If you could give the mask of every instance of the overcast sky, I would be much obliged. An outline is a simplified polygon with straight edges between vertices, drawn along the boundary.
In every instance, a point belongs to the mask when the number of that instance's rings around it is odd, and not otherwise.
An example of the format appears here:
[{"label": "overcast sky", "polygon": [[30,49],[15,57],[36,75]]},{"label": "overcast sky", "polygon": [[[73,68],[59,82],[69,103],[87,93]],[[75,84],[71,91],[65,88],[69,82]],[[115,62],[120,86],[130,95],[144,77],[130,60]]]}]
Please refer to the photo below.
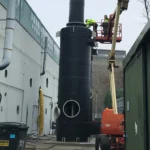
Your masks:
[{"label": "overcast sky", "polygon": [[[61,28],[65,27],[67,22],[68,22],[69,10],[69,0],[27,0],[28,2],[47,29],[59,46],[59,38],[55,37],[56,32],[60,30]],[[130,0],[129,7],[127,11],[123,12],[120,19],[120,23],[122,23],[123,27],[123,41],[117,45],[116,49],[121,50],[125,50],[128,52],[133,44],[137,37],[140,33],[144,26],[145,19],[143,19],[143,7],[141,3],[136,0]],[[90,18],[100,22],[104,15],[105,14],[109,15],[114,12],[115,8],[116,8],[117,0],[85,0],[85,19]],[[111,45],[99,44],[99,48],[101,48],[110,49]]]}]

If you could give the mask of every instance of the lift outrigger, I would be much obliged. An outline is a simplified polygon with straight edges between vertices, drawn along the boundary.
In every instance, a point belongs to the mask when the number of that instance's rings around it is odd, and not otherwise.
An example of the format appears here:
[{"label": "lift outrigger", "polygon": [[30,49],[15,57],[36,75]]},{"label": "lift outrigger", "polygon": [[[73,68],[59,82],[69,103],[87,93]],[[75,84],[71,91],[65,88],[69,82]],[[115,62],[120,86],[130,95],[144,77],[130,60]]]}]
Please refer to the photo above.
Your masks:
[{"label": "lift outrigger", "polygon": [[119,19],[120,15],[123,11],[128,9],[128,6],[129,0],[118,0],[117,5],[117,7],[115,11],[112,15],[110,15],[108,26],[108,31],[106,36],[103,35],[103,30],[97,30],[97,35],[95,39],[96,41],[101,43],[104,44],[112,44],[111,50],[109,56],[109,66],[108,66],[110,73],[110,85],[112,101],[112,108],[114,109],[108,109],[106,108],[103,112],[101,122],[101,126],[100,130],[101,134],[96,138],[96,142],[95,149],[97,150],[101,149],[102,150],[109,150],[113,149],[118,150],[124,150],[124,114],[118,114],[117,108],[116,91],[115,79],[114,70],[116,68],[115,59],[115,54],[116,42],[121,42],[122,40],[122,26],[123,25],[119,24]]}]

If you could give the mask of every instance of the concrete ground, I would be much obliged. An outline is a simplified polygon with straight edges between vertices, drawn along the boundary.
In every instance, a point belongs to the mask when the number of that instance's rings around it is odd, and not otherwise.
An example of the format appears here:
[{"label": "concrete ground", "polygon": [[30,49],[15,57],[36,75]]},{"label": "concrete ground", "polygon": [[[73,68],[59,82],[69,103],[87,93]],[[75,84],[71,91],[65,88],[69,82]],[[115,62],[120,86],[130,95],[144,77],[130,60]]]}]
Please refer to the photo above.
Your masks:
[{"label": "concrete ground", "polygon": [[60,146],[54,145],[44,145],[40,144],[42,145],[36,145],[36,147],[31,147],[27,146],[26,149],[27,150],[94,150],[94,147],[86,147],[80,146],[82,147],[78,146],[64,146],[60,145],[62,146],[58,145]]},{"label": "concrete ground", "polygon": [[27,141],[25,150],[95,150],[94,145],[94,139],[93,139],[88,143],[78,143],[74,142],[70,143],[64,142],[66,143],[57,142],[55,141],[55,137],[48,136],[46,137],[42,137],[38,140],[33,140]]},{"label": "concrete ground", "polygon": [[94,150],[94,147],[84,147],[70,146],[57,146],[52,149],[53,150]]}]

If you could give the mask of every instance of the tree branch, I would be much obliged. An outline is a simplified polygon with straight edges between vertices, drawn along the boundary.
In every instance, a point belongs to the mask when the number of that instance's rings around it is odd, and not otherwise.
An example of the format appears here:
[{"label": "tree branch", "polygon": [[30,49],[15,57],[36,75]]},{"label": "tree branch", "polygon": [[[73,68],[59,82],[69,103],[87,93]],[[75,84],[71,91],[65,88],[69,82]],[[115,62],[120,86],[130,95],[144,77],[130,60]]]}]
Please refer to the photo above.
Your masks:
[{"label": "tree branch", "polygon": [[145,16],[147,19],[148,22],[150,18],[149,19],[150,15],[149,17],[150,11],[150,0],[137,0],[140,2],[144,5],[144,12]]}]

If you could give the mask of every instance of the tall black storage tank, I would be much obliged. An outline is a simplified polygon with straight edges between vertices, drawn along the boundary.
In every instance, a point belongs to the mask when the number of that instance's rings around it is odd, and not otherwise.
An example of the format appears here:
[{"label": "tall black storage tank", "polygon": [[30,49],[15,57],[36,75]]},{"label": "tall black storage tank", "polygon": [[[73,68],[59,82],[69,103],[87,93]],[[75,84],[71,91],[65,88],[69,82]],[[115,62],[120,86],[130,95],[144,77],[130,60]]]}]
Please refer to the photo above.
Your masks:
[{"label": "tall black storage tank", "polygon": [[60,61],[59,78],[58,101],[58,106],[61,110],[61,114],[57,120],[57,141],[63,141],[61,140],[70,141],[80,141],[84,142],[87,141],[89,134],[89,124],[92,120],[92,116],[91,111],[92,109],[90,96],[91,80],[91,48],[88,43],[92,36],[92,32],[85,27],[84,20],[84,0],[70,0],[70,9],[69,22],[66,27],[61,29],[60,36]]}]

